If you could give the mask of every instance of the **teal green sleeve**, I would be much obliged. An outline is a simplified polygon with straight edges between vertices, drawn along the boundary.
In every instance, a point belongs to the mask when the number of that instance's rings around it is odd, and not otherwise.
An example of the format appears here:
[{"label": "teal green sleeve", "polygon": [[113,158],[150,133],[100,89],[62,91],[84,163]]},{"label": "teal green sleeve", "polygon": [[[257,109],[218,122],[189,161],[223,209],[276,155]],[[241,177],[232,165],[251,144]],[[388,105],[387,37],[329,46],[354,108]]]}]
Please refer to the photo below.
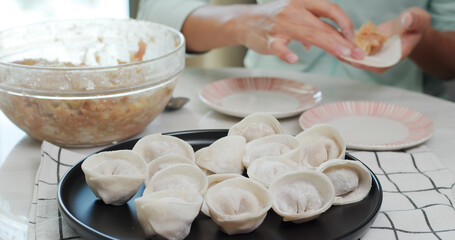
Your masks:
[{"label": "teal green sleeve", "polygon": [[446,31],[450,30],[455,31],[455,0],[430,0],[428,4],[428,11],[432,17],[432,26],[437,29],[441,31]]},{"label": "teal green sleeve", "polygon": [[197,8],[202,6],[208,4],[208,0],[141,0],[139,4],[137,19],[151,21],[167,25],[172,27],[180,31],[185,20],[189,14]]}]

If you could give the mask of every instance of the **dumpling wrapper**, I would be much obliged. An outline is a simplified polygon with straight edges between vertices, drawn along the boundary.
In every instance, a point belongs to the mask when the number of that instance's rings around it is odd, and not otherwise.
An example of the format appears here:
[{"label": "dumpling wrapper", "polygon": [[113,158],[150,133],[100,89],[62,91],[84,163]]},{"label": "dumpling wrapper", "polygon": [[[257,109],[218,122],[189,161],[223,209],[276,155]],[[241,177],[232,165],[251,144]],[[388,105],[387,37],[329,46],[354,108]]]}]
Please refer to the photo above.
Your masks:
[{"label": "dumpling wrapper", "polygon": [[177,164],[186,164],[196,166],[196,164],[192,161],[185,157],[180,155],[170,154],[169,155],[165,155],[157,158],[147,164],[146,178],[143,184],[147,187],[149,183],[149,182],[156,172],[158,172],[163,169],[171,166]]},{"label": "dumpling wrapper", "polygon": [[351,62],[358,63],[367,66],[382,68],[390,67],[396,64],[400,61],[402,54],[401,43],[401,39],[399,35],[395,35],[388,38],[381,50],[377,53],[373,55],[369,56],[365,56],[363,60],[357,60],[349,57],[345,57],[345,59]]},{"label": "dumpling wrapper", "polygon": [[245,167],[248,168],[249,166],[254,160],[265,157],[273,157],[282,156],[297,162],[301,157],[300,144],[298,140],[294,137],[290,135],[286,134],[274,134],[257,139],[247,143],[245,149],[245,154],[242,160]]},{"label": "dumpling wrapper", "polygon": [[135,195],[146,176],[146,164],[140,155],[130,150],[117,150],[119,151],[102,152],[89,156],[82,164],[81,168],[85,175],[86,182],[95,195],[102,200],[105,204],[109,204],[117,206],[125,204],[128,201]]},{"label": "dumpling wrapper", "polygon": [[301,158],[297,161],[301,166],[312,169],[316,168],[324,162],[332,159],[339,158],[341,159],[345,157],[346,148],[346,144],[339,130],[330,124],[316,124],[311,127],[298,134],[295,138],[300,142]]},{"label": "dumpling wrapper", "polygon": [[298,164],[294,161],[292,161],[286,158],[278,156],[280,157],[266,157],[257,159],[251,163],[247,170],[247,174],[251,180],[255,180],[262,184],[268,188],[273,181],[280,176],[295,170],[299,168]]},{"label": "dumpling wrapper", "polygon": [[242,161],[245,151],[246,142],[244,138],[240,136],[227,136],[217,140],[207,147],[201,149],[195,154],[196,158],[196,164],[203,169],[207,170],[212,173],[231,173],[242,174],[244,167]]},{"label": "dumpling wrapper", "polygon": [[277,119],[273,115],[265,113],[254,113],[249,115],[244,118],[239,122],[231,127],[228,132],[228,136],[236,136],[234,135],[242,136],[246,139],[246,143],[256,139],[267,136],[275,134],[282,134],[282,129],[281,125]]},{"label": "dumpling wrapper", "polygon": [[194,165],[182,164],[176,164],[160,170],[151,178],[148,184],[143,193],[145,195],[155,192],[169,190],[179,190],[198,193],[202,196],[206,192],[208,185],[207,177],[200,168]]},{"label": "dumpling wrapper", "polygon": [[339,159],[332,159],[320,165],[317,170],[327,175],[332,181],[337,194],[332,205],[343,205],[358,202],[364,199],[368,194],[372,185],[372,179],[369,171],[361,162]]},{"label": "dumpling wrapper", "polygon": [[[211,187],[223,181],[228,179],[240,177],[240,178],[244,178],[244,176],[239,174],[231,173],[225,173],[223,174],[214,174],[207,176],[208,183],[208,187],[207,190]],[[210,215],[209,210],[205,201],[205,199],[202,205],[201,210],[206,216],[210,217]]]},{"label": "dumpling wrapper", "polygon": [[203,200],[202,196],[196,193],[174,190],[164,191],[156,192],[137,198],[134,202],[136,207],[138,219],[148,239],[157,234],[167,239],[183,239],[189,234],[192,223],[199,213]]},{"label": "dumpling wrapper", "polygon": [[265,187],[247,178],[242,178],[232,178],[221,182],[211,187],[206,194],[205,199],[212,219],[221,230],[229,235],[247,233],[254,231],[264,220],[272,204],[270,194]]},{"label": "dumpling wrapper", "polygon": [[320,172],[315,170],[302,170],[293,172],[280,176],[273,182],[269,188],[273,201],[272,209],[278,214],[283,217],[283,221],[291,221],[295,223],[301,223],[310,221],[314,219],[331,207],[335,197],[335,190],[331,181],[327,176]]},{"label": "dumpling wrapper", "polygon": [[148,163],[159,157],[166,155],[171,154],[181,155],[189,159],[194,162],[195,160],[194,151],[190,144],[179,138],[173,136],[167,135],[161,135],[160,133],[148,135],[140,139],[135,145],[132,150],[142,156],[147,163]]}]

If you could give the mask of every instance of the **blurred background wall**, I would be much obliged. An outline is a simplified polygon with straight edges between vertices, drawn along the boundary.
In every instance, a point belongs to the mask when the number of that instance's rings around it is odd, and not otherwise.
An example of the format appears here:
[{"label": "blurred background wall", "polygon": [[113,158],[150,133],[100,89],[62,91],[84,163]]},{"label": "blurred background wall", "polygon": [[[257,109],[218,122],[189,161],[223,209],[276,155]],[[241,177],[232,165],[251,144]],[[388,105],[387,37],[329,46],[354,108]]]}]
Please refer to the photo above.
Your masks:
[{"label": "blurred background wall", "polygon": [[[23,25],[49,20],[61,19],[88,18],[127,18],[136,16],[139,0],[0,0],[0,30]],[[197,56],[187,57],[186,65],[189,67],[204,67],[208,68],[223,67],[243,67],[243,58],[246,52],[245,48],[241,46],[231,46],[213,50]],[[209,0],[213,4],[255,3],[255,0]],[[446,83],[450,100],[455,101],[455,80]]]}]

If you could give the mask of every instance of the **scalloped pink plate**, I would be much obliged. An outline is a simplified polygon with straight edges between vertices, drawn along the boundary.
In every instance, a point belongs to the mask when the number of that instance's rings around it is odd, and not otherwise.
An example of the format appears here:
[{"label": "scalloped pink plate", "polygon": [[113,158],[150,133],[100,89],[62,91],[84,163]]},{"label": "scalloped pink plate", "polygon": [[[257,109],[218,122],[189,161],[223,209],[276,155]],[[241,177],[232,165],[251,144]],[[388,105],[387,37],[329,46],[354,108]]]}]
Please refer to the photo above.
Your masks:
[{"label": "scalloped pink plate", "polygon": [[302,129],[306,129],[318,123],[326,123],[334,125],[341,133],[344,138],[349,149],[366,150],[396,150],[403,149],[415,146],[424,142],[430,138],[434,130],[433,123],[431,119],[424,115],[411,109],[396,105],[380,102],[358,101],[347,101],[322,105],[304,112],[299,119],[299,123]]},{"label": "scalloped pink plate", "polygon": [[203,102],[216,111],[229,115],[237,117],[243,117],[256,112],[268,113],[277,118],[283,118],[296,115],[316,105],[322,98],[322,94],[320,90],[304,82],[280,78],[270,77],[240,77],[238,78],[229,78],[213,82],[207,85],[200,91],[199,96]]}]

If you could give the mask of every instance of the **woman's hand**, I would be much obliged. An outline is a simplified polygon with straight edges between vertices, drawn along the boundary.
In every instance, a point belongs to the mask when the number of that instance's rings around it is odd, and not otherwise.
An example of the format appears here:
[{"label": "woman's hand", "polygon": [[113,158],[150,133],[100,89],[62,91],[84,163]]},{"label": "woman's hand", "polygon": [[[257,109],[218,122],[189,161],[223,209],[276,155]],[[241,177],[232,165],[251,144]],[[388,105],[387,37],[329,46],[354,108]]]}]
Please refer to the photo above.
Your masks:
[{"label": "woman's hand", "polygon": [[[430,26],[431,18],[430,14],[420,8],[414,7],[408,9],[404,11],[394,19],[383,23],[378,26],[378,31],[383,34],[387,36],[391,36],[399,34],[401,38],[401,48],[402,52],[400,61],[410,56],[416,47],[422,39]],[[371,67],[356,63],[350,62],[346,60],[342,60],[356,67],[369,71],[376,73],[382,73],[391,68],[381,68]]]},{"label": "woman's hand", "polygon": [[[298,60],[297,55],[287,48],[287,46],[291,40],[299,41],[307,50],[313,45],[325,50],[330,54],[336,57],[344,57],[348,56],[358,59],[362,59],[364,55],[363,51],[355,45],[352,41],[354,37],[353,26],[350,19],[339,6],[334,3],[323,0],[291,0],[289,1],[276,1],[262,5],[256,5],[253,11],[236,19],[238,25],[241,30],[240,38],[240,42],[247,47],[261,54],[272,54],[289,63],[294,63]],[[341,29],[341,33],[332,26],[321,20],[321,18],[329,18]]]},{"label": "woman's hand", "polygon": [[[325,50],[330,54],[336,57],[351,57],[355,59],[363,59],[364,55],[363,51],[352,42],[354,35],[352,22],[343,10],[336,4],[325,0],[279,0],[265,4],[251,5],[207,6],[197,9],[188,17],[183,26],[182,31],[187,39],[187,48],[191,51],[206,51],[217,47],[231,45],[243,45],[261,54],[275,55],[287,63],[296,63],[299,57],[287,47],[291,39],[300,42],[307,50],[313,45]],[[339,27],[339,31],[320,18],[329,18]]]}]

